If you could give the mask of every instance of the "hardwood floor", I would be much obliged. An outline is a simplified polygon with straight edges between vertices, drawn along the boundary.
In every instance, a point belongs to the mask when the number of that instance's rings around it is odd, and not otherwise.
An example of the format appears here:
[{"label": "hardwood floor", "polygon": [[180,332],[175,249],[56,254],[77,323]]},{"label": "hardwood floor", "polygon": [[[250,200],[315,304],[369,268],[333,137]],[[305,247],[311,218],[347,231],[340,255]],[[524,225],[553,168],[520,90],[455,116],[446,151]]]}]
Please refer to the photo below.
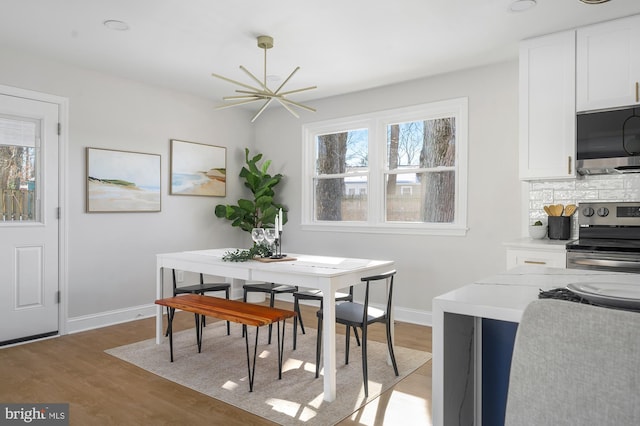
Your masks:
[{"label": "hardwood floor", "polygon": [[[70,425],[272,425],[269,421],[159,377],[104,353],[107,349],[155,337],[155,318],[150,318],[8,348],[0,348],[0,403],[70,403]],[[395,386],[340,423],[340,425],[375,425],[404,423],[431,425],[431,360]],[[396,322],[395,345],[431,352],[431,327]],[[315,312],[317,308],[302,306],[303,319],[306,327],[316,328]],[[179,312],[175,324],[177,330],[193,327],[193,315]],[[384,342],[384,326],[376,325],[370,328],[369,338]],[[276,306],[291,309],[291,304],[279,301]]]}]

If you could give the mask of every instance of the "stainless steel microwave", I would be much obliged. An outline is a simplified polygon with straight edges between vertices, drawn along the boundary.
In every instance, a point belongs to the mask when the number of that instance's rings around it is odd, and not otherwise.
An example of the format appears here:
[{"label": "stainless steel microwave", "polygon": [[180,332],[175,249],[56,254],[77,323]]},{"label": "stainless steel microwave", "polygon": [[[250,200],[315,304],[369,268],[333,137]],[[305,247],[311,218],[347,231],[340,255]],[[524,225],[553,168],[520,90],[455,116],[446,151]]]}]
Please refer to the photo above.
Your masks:
[{"label": "stainless steel microwave", "polygon": [[640,173],[640,107],[596,112],[582,113],[577,115],[577,158],[576,171],[582,175],[628,173],[632,172]]}]

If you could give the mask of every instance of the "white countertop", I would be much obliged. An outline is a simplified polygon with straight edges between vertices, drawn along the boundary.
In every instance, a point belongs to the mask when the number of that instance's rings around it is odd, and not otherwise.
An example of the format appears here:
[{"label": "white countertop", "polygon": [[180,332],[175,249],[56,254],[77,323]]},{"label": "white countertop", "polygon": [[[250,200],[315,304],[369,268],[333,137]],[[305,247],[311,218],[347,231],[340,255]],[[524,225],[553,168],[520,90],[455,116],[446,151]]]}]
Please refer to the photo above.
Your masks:
[{"label": "white countertop", "polygon": [[563,287],[570,283],[605,282],[636,284],[640,285],[638,274],[569,269],[552,268],[538,265],[527,265],[517,267],[500,274],[478,281],[437,297],[433,299],[434,308],[446,312],[513,322],[519,322],[526,306],[532,301],[537,299],[540,290],[547,290]]},{"label": "white countertop", "polygon": [[546,250],[562,252],[566,250],[566,244],[574,240],[552,240],[547,238],[539,239],[534,239],[529,237],[525,237],[516,240],[510,241],[503,243],[504,246],[511,248],[520,248],[542,250]]},{"label": "white countertop", "polygon": [[[527,305],[538,298],[539,291],[565,287],[568,283],[606,282],[634,284],[640,286],[639,274],[604,272],[600,271],[553,268],[541,265],[522,265],[491,277],[480,280],[437,297],[433,299],[433,344],[432,405],[434,426],[444,424],[445,409],[448,417],[457,419],[460,409],[458,405],[445,406],[445,397],[450,398],[462,404],[467,395],[466,387],[469,380],[476,381],[475,371],[482,371],[481,360],[477,358],[475,350],[469,350],[469,344],[475,341],[473,337],[477,331],[476,320],[484,318],[519,323]],[[477,395],[481,395],[481,384],[475,383]],[[472,361],[475,367],[470,374],[468,368]],[[445,371],[445,357],[450,366]],[[449,388],[445,393],[445,382]]]}]

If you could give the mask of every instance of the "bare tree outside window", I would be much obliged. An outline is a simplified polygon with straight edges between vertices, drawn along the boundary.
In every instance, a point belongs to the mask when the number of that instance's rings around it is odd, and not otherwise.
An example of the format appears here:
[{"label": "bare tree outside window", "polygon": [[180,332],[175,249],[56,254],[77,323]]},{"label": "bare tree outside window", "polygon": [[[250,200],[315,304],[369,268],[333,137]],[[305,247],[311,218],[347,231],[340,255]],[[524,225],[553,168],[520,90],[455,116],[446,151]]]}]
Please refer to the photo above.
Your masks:
[{"label": "bare tree outside window", "polygon": [[455,167],[455,121],[453,117],[388,125],[387,137],[388,167],[386,201],[386,220],[392,222],[448,223],[454,221],[455,209],[455,172],[442,169]]},{"label": "bare tree outside window", "polygon": [[[427,173],[422,183],[424,198],[423,214],[422,221],[427,222],[453,222],[455,212],[455,173],[448,171],[443,172]],[[451,118],[425,121],[424,143],[420,156],[421,165],[426,168],[433,168],[451,166],[455,166],[455,120]]]},{"label": "bare tree outside window", "polygon": [[[346,165],[346,150],[347,132],[319,136],[317,145],[318,153],[317,166],[318,174],[326,174],[328,175],[345,173]],[[344,178],[339,179],[318,179],[316,186],[316,216],[318,220],[331,220],[338,221],[342,220],[342,195],[344,192]]]},{"label": "bare tree outside window", "polygon": [[[400,125],[396,124],[388,126],[389,133],[388,136],[388,165],[389,169],[397,169],[399,165],[398,163],[400,140]],[[397,190],[397,174],[389,174],[387,182],[387,194],[396,194]]]},{"label": "bare tree outside window", "polygon": [[366,177],[368,162],[368,148],[367,133],[360,130],[321,135],[317,136],[316,151],[315,208],[316,220],[327,221],[359,221],[366,220],[368,184]]}]

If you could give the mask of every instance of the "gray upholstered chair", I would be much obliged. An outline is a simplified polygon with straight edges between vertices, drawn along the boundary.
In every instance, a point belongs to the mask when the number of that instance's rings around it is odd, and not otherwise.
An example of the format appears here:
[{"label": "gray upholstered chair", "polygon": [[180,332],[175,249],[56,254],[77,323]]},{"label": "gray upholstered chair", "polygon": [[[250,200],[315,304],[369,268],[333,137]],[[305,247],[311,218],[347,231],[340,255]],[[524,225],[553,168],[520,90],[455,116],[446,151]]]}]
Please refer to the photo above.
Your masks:
[{"label": "gray upholstered chair", "polygon": [[[294,317],[293,328],[293,349],[296,350],[297,346],[297,332],[298,324],[299,322],[302,334],[306,334],[300,308],[300,300],[314,301],[319,302],[321,311],[323,308],[323,292],[320,290],[315,290],[311,290],[297,291],[293,293],[294,299],[294,310],[298,315]],[[342,302],[344,301],[353,302],[353,286],[349,286],[349,293],[336,292],[334,301],[338,302]],[[356,327],[353,327],[354,333],[358,346],[360,346],[360,342],[358,332]]]},{"label": "gray upholstered chair", "polygon": [[539,300],[533,302],[526,308],[517,332],[511,367],[505,422],[508,426],[531,425],[640,425],[640,313],[612,309],[558,300]]}]

